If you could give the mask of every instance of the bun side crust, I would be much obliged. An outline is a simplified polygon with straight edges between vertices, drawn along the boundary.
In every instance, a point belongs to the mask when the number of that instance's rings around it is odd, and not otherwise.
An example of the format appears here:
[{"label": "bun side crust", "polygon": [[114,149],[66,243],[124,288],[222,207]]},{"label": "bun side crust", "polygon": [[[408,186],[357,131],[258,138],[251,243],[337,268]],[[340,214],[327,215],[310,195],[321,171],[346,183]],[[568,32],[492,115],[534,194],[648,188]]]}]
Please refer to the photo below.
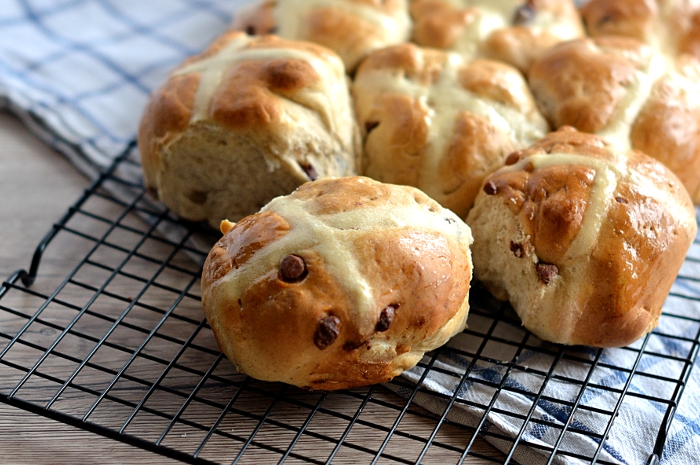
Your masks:
[{"label": "bun side crust", "polygon": [[192,109],[197,88],[199,84],[199,76],[192,75],[176,77],[168,81],[151,95],[143,113],[138,132],[138,143],[145,180],[146,187],[156,190],[158,181],[155,173],[162,162],[160,156],[163,147],[169,145],[177,135],[186,129],[192,114]]},{"label": "bun side crust", "polygon": [[[415,189],[381,184],[365,178],[341,178],[307,183],[289,196],[277,199],[264,210],[241,221],[213,248],[205,264],[202,284],[204,309],[221,349],[241,371],[257,379],[281,381],[303,387],[325,390],[347,388],[387,381],[417,363],[425,352],[441,345],[464,328],[468,309],[468,294],[471,277],[470,236],[468,228],[455,216]],[[290,254],[302,258],[306,272],[301,281],[287,282],[280,276],[280,260]],[[319,340],[319,328],[332,319],[333,338]],[[308,229],[318,231],[313,237],[309,236]],[[354,224],[353,229],[344,229],[346,224]],[[412,211],[418,219],[410,220]],[[418,224],[429,218],[429,224]]]},{"label": "bun side crust", "polygon": [[203,53],[184,62],[151,97],[141,119],[138,139],[146,185],[179,216],[192,221],[208,221],[214,228],[225,218],[237,220],[258,210],[272,198],[289,193],[304,182],[318,177],[354,175],[359,146],[359,132],[354,118],[343,65],[336,54],[318,45],[287,40],[272,36],[251,37],[233,30],[219,38]]},{"label": "bun side crust", "polygon": [[509,300],[527,328],[542,339],[562,344],[616,347],[631,343],[656,326],[665,299],[697,231],[692,201],[674,174],[660,163],[639,152],[633,151],[622,154],[598,137],[566,128],[551,134],[521,154],[520,161],[489,176],[467,220],[474,233],[473,257],[476,277],[499,299]]}]

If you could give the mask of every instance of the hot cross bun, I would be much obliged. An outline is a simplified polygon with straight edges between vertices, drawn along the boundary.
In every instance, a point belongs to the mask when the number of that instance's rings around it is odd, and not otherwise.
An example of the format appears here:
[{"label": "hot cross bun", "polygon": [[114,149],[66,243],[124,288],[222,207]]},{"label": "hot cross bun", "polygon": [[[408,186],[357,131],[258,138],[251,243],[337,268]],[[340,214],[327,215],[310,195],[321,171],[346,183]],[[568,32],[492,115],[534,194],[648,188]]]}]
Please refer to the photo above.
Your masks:
[{"label": "hot cross bun", "polygon": [[471,276],[471,231],[461,219],[414,188],[383,184],[361,176],[319,180],[305,184],[289,196],[276,198],[258,213],[233,224],[222,224],[223,238],[214,246],[205,263],[202,278],[203,308],[221,349],[240,371],[260,380],[280,381],[306,388],[329,390],[386,382],[417,363],[425,352],[436,348],[464,329],[469,307],[468,300]]},{"label": "hot cross bun", "polygon": [[509,65],[484,59],[468,60],[456,53],[424,48],[411,44],[401,44],[372,53],[358,69],[352,88],[357,118],[364,138],[361,168],[362,174],[381,181],[418,187],[445,207],[453,210],[461,217],[466,216],[484,177],[501,166],[510,152],[527,146],[547,133],[549,125],[537,109],[533,98],[520,72]]},{"label": "hot cross bun", "polygon": [[694,208],[687,192],[674,174],[662,164],[640,152],[619,150],[598,136],[579,132],[571,128],[562,128],[539,141],[530,148],[510,155],[507,166],[487,177],[467,220],[474,234],[473,255],[475,275],[497,298],[510,301],[525,327],[544,340],[563,344],[605,347],[628,345],[655,327],[666,297],[697,231]]},{"label": "hot cross bun", "polygon": [[225,218],[235,220],[256,212],[272,198],[289,193],[304,182],[324,176],[343,176],[356,174],[356,163],[359,147],[359,132],[354,118],[343,65],[336,53],[315,44],[291,41],[271,36],[250,37],[240,32],[231,32],[219,38],[204,53],[189,60],[172,72],[168,80],[152,94],[141,119],[138,140],[146,186],[177,214],[191,221],[207,221],[215,227]]}]

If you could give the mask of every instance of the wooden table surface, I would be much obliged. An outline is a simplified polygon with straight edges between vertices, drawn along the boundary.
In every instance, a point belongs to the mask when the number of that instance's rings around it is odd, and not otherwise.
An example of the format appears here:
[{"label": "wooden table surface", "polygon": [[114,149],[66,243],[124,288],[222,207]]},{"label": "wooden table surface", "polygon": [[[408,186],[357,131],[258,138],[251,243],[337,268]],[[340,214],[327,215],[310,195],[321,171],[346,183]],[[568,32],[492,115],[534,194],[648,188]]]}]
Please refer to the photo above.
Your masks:
[{"label": "wooden table surface", "polygon": [[[28,132],[20,121],[8,113],[0,113],[0,209],[0,279],[5,279],[19,268],[27,268],[36,245],[56,221],[90,184],[89,180],[77,171],[66,159]],[[0,464],[174,464],[179,462],[112,440],[0,403],[0,439],[1,443]]]},{"label": "wooden table surface", "polygon": [[[16,117],[0,111],[0,240],[0,279],[4,280],[19,268],[28,268],[34,248],[54,223],[91,183],[63,157],[31,134]],[[134,447],[0,403],[0,439],[1,443],[0,464],[147,464],[167,464],[180,462]],[[480,440],[479,451],[499,455],[489,445]],[[465,464],[492,463],[469,456]]]}]

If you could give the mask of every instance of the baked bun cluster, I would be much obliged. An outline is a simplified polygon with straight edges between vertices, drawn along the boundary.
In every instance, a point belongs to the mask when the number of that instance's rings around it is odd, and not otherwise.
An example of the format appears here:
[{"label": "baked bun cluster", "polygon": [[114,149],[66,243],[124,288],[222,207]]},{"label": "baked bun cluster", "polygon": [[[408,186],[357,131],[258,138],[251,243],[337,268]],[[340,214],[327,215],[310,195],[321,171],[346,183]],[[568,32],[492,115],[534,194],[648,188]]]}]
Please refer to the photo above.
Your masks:
[{"label": "baked bun cluster", "polygon": [[246,31],[251,34],[275,34],[288,39],[311,41],[322,45],[336,52],[342,59],[348,71],[352,72],[364,57],[372,51],[388,46],[405,42],[410,38],[411,22],[408,11],[407,0],[261,0],[237,14],[232,25],[234,29]]},{"label": "baked bun cluster", "polygon": [[482,57],[498,60],[512,65],[524,72],[528,70],[532,62],[556,43],[585,36],[580,17],[572,0],[412,0],[410,10],[414,21],[413,40],[423,46],[456,51],[470,58]]},{"label": "baked bun cluster", "polygon": [[343,64],[335,53],[313,43],[287,40],[272,36],[252,37],[240,32],[230,32],[219,38],[201,55],[191,58],[171,73],[167,81],[152,94],[141,119],[138,140],[146,185],[180,217],[193,221],[207,221],[216,228],[224,218],[235,220],[256,212],[272,198],[289,193],[304,182],[324,176],[344,176],[356,174],[356,161],[360,145]]},{"label": "baked bun cluster", "polygon": [[472,270],[469,246],[473,240],[468,226],[457,216],[414,188],[383,184],[364,177],[349,177],[308,182],[288,196],[276,198],[256,214],[235,223],[222,224],[223,237],[212,249],[203,268],[202,295],[204,310],[222,351],[242,372],[260,380],[281,381],[301,387],[327,390],[353,387],[387,381],[416,364],[425,352],[438,347],[464,329],[469,307],[468,296]]},{"label": "baked bun cluster", "polygon": [[534,63],[529,73],[529,82],[538,105],[553,127],[572,126],[582,131],[597,134],[623,149],[631,148],[642,151],[667,165],[681,180],[696,203],[700,203],[700,61],[689,55],[681,55],[675,60],[634,39],[617,36],[602,36],[594,39],[581,39],[560,44],[550,50]]},{"label": "baked bun cluster", "polygon": [[665,299],[697,232],[694,208],[688,193],[672,172],[662,164],[637,150],[622,151],[598,136],[582,133],[570,128],[562,128],[523,151],[513,154],[508,161],[508,165],[487,178],[467,219],[474,236],[472,251],[476,278],[497,298],[510,301],[526,328],[544,340],[564,344],[581,344],[600,347],[623,346],[632,342],[656,326]]},{"label": "baked bun cluster", "polygon": [[352,87],[357,119],[363,132],[362,173],[380,181],[418,187],[447,208],[464,218],[471,206],[485,176],[503,165],[506,156],[513,151],[527,146],[547,134],[548,124],[537,109],[526,82],[518,70],[506,64],[484,59],[468,60],[457,53],[419,47],[413,44],[402,44],[373,52],[362,63],[356,74]]},{"label": "baked bun cluster", "polygon": [[211,249],[202,276],[203,307],[220,347],[240,371],[258,379],[283,382],[311,389],[340,389],[388,381],[465,328],[474,253],[474,275],[499,299],[509,300],[528,329],[546,341],[604,347],[627,345],[656,326],[664,300],[698,229],[692,201],[700,202],[700,76],[698,15],[686,1],[592,1],[581,11],[592,38],[585,38],[581,18],[571,0],[261,0],[238,14],[231,29],[202,54],[185,61],[150,98],[138,131],[146,186],[184,219],[222,226],[223,238]]}]

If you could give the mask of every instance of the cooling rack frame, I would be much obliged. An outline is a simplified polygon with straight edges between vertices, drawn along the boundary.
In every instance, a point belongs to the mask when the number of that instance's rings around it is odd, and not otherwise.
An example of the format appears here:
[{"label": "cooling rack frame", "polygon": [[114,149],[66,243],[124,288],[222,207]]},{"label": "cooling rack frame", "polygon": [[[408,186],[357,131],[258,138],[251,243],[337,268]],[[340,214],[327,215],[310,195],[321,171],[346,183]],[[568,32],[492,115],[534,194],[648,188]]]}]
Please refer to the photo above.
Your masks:
[{"label": "cooling rack frame", "polygon": [[[645,397],[629,389],[634,376],[655,377],[669,385],[667,398],[650,398],[663,407],[656,437],[647,463],[657,463],[700,346],[700,315],[681,317],[699,326],[693,338],[652,332],[630,349],[630,366],[612,366],[602,356],[603,350],[581,351],[540,342],[521,327],[510,307],[491,300],[483,289],[472,290],[470,326],[461,336],[472,340],[471,349],[439,349],[423,358],[413,379],[401,377],[386,385],[336,392],[309,392],[275,383],[259,382],[238,374],[218,351],[197,302],[200,267],[215,236],[203,226],[180,221],[150,197],[133,175],[139,168],[133,143],[50,230],[38,246],[28,270],[18,270],[0,286],[0,402],[190,464],[248,463],[251,449],[267,462],[340,463],[462,463],[473,458],[492,463],[514,463],[534,452],[546,463],[564,463],[568,458],[590,463],[620,463],[602,458],[615,421],[627,397]],[[651,337],[675,338],[686,356],[666,358],[679,366],[675,379],[641,372],[640,361],[651,354],[646,347]],[[59,255],[74,250],[71,241],[81,243],[74,268],[40,290],[40,268],[49,249]],[[543,420],[535,415],[535,405],[553,402],[571,413],[562,421]],[[599,432],[584,431],[572,421],[579,412],[607,418]],[[592,389],[616,396],[611,409],[585,405],[584,393]],[[431,372],[454,378],[454,389],[446,394],[435,391],[425,383]],[[514,438],[493,427],[491,415],[503,415],[522,424]],[[592,381],[597,369],[623,373],[622,386],[610,387]],[[592,451],[565,450],[569,435],[590,437],[599,445]],[[559,439],[550,447],[530,439],[532,428],[555,428]],[[498,403],[505,392],[524,398],[532,406],[514,413]],[[546,386],[561,382],[578,390],[570,400],[553,398]],[[528,367],[520,356],[532,352],[552,360],[548,370]],[[516,374],[539,379],[540,390],[532,392],[510,382]],[[585,365],[588,375],[582,379],[561,375],[561,365]],[[491,393],[483,402],[463,396],[468,386],[477,386]],[[469,362],[457,373],[441,362],[456,355]],[[504,346],[512,358],[503,361],[490,354],[492,345]],[[485,364],[498,370],[491,378],[477,375]],[[484,438],[501,449],[499,454],[478,445]],[[31,311],[14,307],[13,302],[36,301]],[[472,414],[470,421],[453,417],[457,407]],[[150,270],[144,276],[135,270],[143,268]],[[54,244],[65,237],[68,245]]]}]

